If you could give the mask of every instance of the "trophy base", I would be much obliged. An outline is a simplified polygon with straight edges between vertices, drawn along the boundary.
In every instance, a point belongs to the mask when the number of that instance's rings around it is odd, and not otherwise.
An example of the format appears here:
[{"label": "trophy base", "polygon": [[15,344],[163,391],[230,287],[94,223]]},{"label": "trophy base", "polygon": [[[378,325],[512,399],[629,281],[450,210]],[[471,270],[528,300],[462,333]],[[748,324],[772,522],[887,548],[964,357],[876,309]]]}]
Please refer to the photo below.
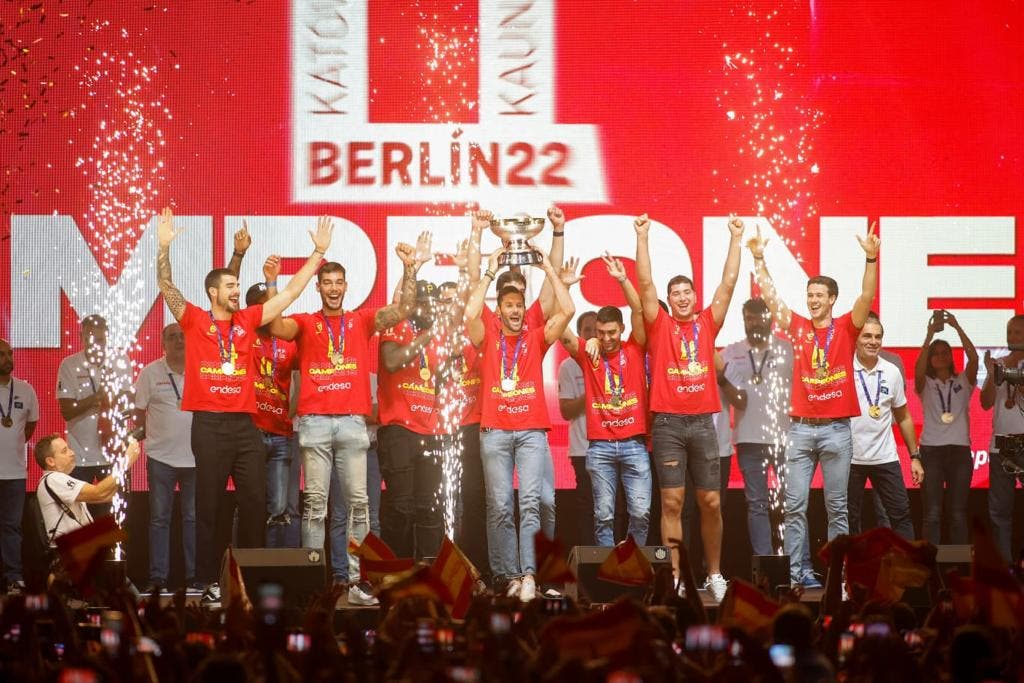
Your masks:
[{"label": "trophy base", "polygon": [[534,250],[529,250],[520,252],[506,252],[499,257],[498,261],[498,265],[502,267],[507,266],[525,266],[539,264],[543,262],[543,258],[541,254]]}]

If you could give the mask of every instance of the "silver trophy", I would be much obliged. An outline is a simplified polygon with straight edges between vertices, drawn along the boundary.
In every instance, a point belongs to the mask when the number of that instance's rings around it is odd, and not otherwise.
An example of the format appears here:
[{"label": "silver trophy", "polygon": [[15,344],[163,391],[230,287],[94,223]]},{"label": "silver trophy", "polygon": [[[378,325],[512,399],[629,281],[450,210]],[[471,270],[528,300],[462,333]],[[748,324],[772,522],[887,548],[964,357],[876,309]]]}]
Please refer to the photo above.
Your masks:
[{"label": "silver trophy", "polygon": [[522,266],[542,263],[543,258],[540,252],[535,249],[529,244],[529,240],[542,231],[545,223],[545,217],[534,217],[524,214],[519,214],[506,218],[493,218],[490,222],[490,228],[502,241],[506,249],[505,253],[500,256],[498,262],[499,266]]}]

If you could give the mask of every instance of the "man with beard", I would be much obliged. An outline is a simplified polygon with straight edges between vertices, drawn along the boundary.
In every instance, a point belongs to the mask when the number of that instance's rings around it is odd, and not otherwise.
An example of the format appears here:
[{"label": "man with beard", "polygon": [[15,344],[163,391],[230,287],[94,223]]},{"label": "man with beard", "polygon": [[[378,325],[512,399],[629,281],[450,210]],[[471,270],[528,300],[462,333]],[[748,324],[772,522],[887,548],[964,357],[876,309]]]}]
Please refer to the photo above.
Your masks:
[{"label": "man with beard", "polygon": [[758,232],[747,244],[754,258],[757,283],[777,325],[787,334],[794,346],[794,359],[790,414],[792,421],[788,438],[785,513],[785,551],[790,557],[791,582],[798,585],[803,578],[801,558],[807,535],[807,506],[812,475],[820,461],[822,469],[825,505],[828,518],[828,540],[849,532],[847,491],[853,447],[849,418],[860,415],[852,364],[856,339],[867,320],[877,288],[877,264],[880,242],[872,223],[866,237],[856,236],[866,258],[861,290],[850,313],[833,318],[833,307],[838,296],[838,285],[834,279],[821,275],[808,279],[805,295],[810,319],[794,314],[778,295],[765,263],[764,249],[767,242]]},{"label": "man with beard", "polygon": [[[509,581],[507,593],[526,602],[536,597],[534,536],[541,527],[548,536],[554,537],[554,500],[547,501],[550,517],[541,514],[542,500],[553,479],[553,468],[547,435],[550,425],[544,394],[543,358],[550,346],[560,338],[575,311],[571,296],[545,253],[540,264],[555,295],[557,308],[545,325],[524,329],[526,307],[523,292],[510,285],[498,292],[499,327],[487,324],[480,318],[485,296],[504,248],[491,253],[487,271],[475,287],[466,308],[467,336],[480,351],[482,402],[481,435],[480,439],[487,496],[488,540],[491,572]],[[516,542],[513,481],[513,472],[518,470],[520,527],[518,550]]]},{"label": "man with beard", "polygon": [[158,283],[168,308],[180,323],[186,339],[185,380],[182,409],[193,412],[191,443],[196,462],[197,580],[207,586],[203,601],[211,605],[220,603],[220,587],[216,581],[221,555],[215,536],[218,514],[229,475],[234,480],[239,510],[237,542],[240,547],[262,547],[265,542],[265,447],[251,416],[257,412],[253,376],[257,369],[252,347],[259,328],[274,319],[296,299],[311,278],[330,244],[334,225],[328,216],[319,218],[315,232],[310,230],[314,251],[284,289],[263,304],[239,310],[240,293],[237,276],[228,269],[212,269],[203,283],[211,305],[207,312],[187,302],[172,280],[169,245],[181,233],[174,228],[172,211],[166,207],[158,218]]},{"label": "man with beard", "polygon": [[[730,243],[722,279],[708,307],[699,311],[692,279],[681,274],[671,278],[667,285],[669,314],[660,307],[652,272],[648,241],[650,222],[645,213],[633,221],[637,237],[637,273],[651,361],[650,407],[652,412],[652,441],[661,497],[661,535],[663,540],[682,539],[682,514],[687,473],[693,478],[700,515],[706,567],[709,575],[706,587],[720,602],[728,586],[720,571],[722,528],[719,449],[713,418],[721,409],[714,364],[715,339],[726,315],[739,274],[741,237],[744,229],[742,221],[736,218],[729,220]],[[672,563],[678,577],[679,565],[678,550],[672,550]]]},{"label": "man with beard", "polygon": [[195,585],[195,558],[196,548],[195,525],[195,460],[191,446],[192,413],[181,409],[185,380],[185,336],[180,324],[172,323],[164,328],[161,336],[164,356],[147,365],[141,372],[136,383],[136,424],[145,426],[146,465],[149,488],[149,544],[150,558],[149,581],[151,589],[168,587],[170,563],[170,530],[175,486],[180,486],[180,508],[186,585]]},{"label": "man with beard", "polygon": [[[322,309],[316,313],[298,314],[274,320],[269,330],[277,338],[297,342],[300,379],[298,410],[298,437],[303,459],[305,481],[301,533],[303,547],[323,549],[332,471],[337,478],[342,496],[330,505],[345,505],[352,536],[347,542],[362,543],[368,530],[368,507],[366,457],[369,441],[366,429],[366,418],[372,411],[369,382],[370,366],[370,339],[376,333],[395,326],[409,315],[415,303],[417,261],[415,248],[400,242],[395,250],[403,265],[401,303],[346,312],[342,305],[347,289],[346,270],[340,263],[329,261],[317,270],[317,289],[322,301]],[[365,585],[359,585],[359,561],[350,554],[348,567],[332,567],[335,580],[349,580],[348,604],[371,605],[378,603]]]},{"label": "man with beard", "polygon": [[24,588],[21,551],[22,532],[27,470],[25,443],[32,435],[38,422],[38,401],[34,390],[26,381],[13,377],[14,361],[13,349],[6,340],[0,338],[0,560],[3,566],[3,577],[9,594],[20,593]]}]

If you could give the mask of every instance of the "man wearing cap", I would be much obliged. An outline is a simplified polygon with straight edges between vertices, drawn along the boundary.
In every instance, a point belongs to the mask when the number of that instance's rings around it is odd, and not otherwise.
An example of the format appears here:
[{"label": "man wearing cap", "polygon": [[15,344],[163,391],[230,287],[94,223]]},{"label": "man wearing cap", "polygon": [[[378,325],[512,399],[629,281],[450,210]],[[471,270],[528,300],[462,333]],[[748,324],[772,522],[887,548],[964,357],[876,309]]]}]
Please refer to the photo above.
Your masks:
[{"label": "man wearing cap", "polygon": [[[269,330],[276,338],[297,342],[300,379],[298,410],[299,420],[298,437],[303,459],[305,482],[302,519],[302,546],[323,549],[332,471],[339,480],[342,498],[330,503],[347,506],[351,541],[361,544],[368,530],[366,455],[369,444],[365,417],[371,414],[369,378],[370,370],[370,339],[375,333],[393,327],[408,316],[415,304],[416,290],[417,251],[410,245],[399,243],[395,251],[404,266],[401,303],[346,312],[343,303],[347,288],[346,269],[339,263],[331,261],[320,266],[317,272],[317,287],[323,307],[317,313],[298,314],[274,320]],[[358,559],[349,555],[349,567],[332,567],[336,578],[346,577],[351,583],[348,594],[349,604],[371,605],[378,603],[365,585],[358,585]]]}]

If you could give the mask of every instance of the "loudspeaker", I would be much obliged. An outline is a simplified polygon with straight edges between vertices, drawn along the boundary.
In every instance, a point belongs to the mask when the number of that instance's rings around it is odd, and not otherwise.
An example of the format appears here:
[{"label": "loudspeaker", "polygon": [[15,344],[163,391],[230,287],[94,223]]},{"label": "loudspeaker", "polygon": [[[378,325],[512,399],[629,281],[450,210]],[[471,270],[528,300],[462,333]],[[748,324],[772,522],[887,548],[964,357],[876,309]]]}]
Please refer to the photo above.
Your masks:
[{"label": "loudspeaker", "polygon": [[232,551],[241,571],[248,596],[254,605],[258,605],[258,593],[259,585],[264,582],[275,582],[282,584],[285,605],[301,607],[306,604],[311,597],[324,590],[326,579],[325,553],[322,549],[300,548],[234,548]]},{"label": "loudspeaker", "polygon": [[953,569],[957,569],[961,577],[966,577],[970,575],[973,558],[973,547],[967,544],[959,545],[946,544],[937,546],[936,562],[940,576],[944,577],[945,573]]},{"label": "loudspeaker", "polygon": [[767,588],[769,594],[774,595],[778,586],[790,586],[790,558],[786,555],[774,555],[762,556],[754,555],[751,561],[751,572],[752,582],[755,586]]},{"label": "loudspeaker", "polygon": [[[648,587],[629,587],[605,581],[597,578],[598,569],[612,551],[612,547],[594,546],[576,546],[571,549],[568,564],[578,578],[578,584],[566,584],[564,593],[569,597],[577,600],[582,592],[594,603],[612,603],[624,595],[637,599],[642,599]],[[657,573],[660,567],[671,567],[671,558],[668,546],[643,546],[639,548]]]}]

